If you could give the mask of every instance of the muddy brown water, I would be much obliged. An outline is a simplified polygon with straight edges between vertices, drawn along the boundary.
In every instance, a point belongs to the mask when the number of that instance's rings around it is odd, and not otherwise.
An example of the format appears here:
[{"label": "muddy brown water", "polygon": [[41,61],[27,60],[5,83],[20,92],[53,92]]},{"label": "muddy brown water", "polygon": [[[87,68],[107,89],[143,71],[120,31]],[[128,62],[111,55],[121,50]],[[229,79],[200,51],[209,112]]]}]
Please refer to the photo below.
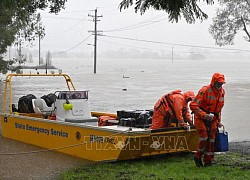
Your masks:
[{"label": "muddy brown water", "polygon": [[[45,149],[39,147],[27,144],[0,136],[0,179],[3,180],[35,180],[33,179],[46,180],[57,179],[61,173],[72,168],[83,166],[92,163],[92,162],[71,156],[65,154],[52,151],[38,152]],[[9,155],[4,155],[7,153],[13,153]],[[21,154],[26,152],[28,154]]]}]

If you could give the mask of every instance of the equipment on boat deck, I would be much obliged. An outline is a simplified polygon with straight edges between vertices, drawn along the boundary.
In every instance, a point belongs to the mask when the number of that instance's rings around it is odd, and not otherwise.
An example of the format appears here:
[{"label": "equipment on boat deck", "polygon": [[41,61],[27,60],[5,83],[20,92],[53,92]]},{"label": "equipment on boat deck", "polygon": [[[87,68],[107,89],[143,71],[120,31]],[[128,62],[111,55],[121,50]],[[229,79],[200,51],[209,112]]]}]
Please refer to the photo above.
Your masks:
[{"label": "equipment on boat deck", "polygon": [[44,99],[38,98],[40,99],[32,99],[32,103],[34,112],[38,114],[43,114],[43,113],[47,115],[50,115],[53,109],[52,108],[52,107],[47,106],[47,105]]},{"label": "equipment on boat deck", "polygon": [[29,95],[23,96],[21,97],[18,102],[18,112],[23,113],[34,113],[32,102],[33,99],[37,99],[35,98],[37,97],[32,94],[27,94]]},{"label": "equipment on boat deck", "polygon": [[68,122],[79,123],[86,123],[86,125],[89,125],[98,126],[98,118],[96,117],[92,117],[89,109],[88,102],[88,91],[58,91],[55,93],[57,96],[57,98],[55,102],[52,106],[54,108],[54,112],[56,116],[56,120]]},{"label": "equipment on boat deck", "polygon": [[51,107],[54,102],[56,101],[57,97],[54,93],[50,93],[50,94],[42,96],[41,99],[44,99],[47,105],[47,106]]},{"label": "equipment on boat deck", "polygon": [[52,112],[52,107],[51,107],[54,102],[55,102],[56,98],[57,98],[55,94],[51,93],[50,94],[42,96],[41,98],[37,98],[35,95],[31,94],[25,95],[27,96],[21,96],[23,97],[19,98],[18,105],[18,112],[21,113],[36,113],[41,114],[45,113],[48,114]]},{"label": "equipment on boat deck", "polygon": [[110,126],[117,125],[119,122],[116,118],[108,116],[99,116],[98,119],[98,126]]},{"label": "equipment on boat deck", "polygon": [[120,126],[133,127],[147,128],[151,126],[152,120],[153,110],[123,110],[121,111],[117,111],[118,121],[119,119],[119,124]]}]

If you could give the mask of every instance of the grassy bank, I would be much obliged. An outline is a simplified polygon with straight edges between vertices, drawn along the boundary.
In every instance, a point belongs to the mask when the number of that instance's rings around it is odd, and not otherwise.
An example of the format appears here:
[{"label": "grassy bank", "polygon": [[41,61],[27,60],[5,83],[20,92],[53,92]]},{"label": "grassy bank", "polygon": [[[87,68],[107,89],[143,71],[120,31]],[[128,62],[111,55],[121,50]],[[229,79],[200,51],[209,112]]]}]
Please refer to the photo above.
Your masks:
[{"label": "grassy bank", "polygon": [[250,155],[245,155],[237,153],[232,153],[220,154],[215,157],[216,161],[214,165],[210,167],[202,168],[198,168],[194,165],[193,158],[193,154],[172,154],[168,155],[145,158],[137,160],[121,161],[120,162],[106,163],[90,165],[75,169],[66,172],[60,176],[60,180],[66,180],[89,179],[93,180],[102,179],[108,180],[112,179],[121,180],[139,180],[143,179],[148,180],[155,179],[159,180],[172,179],[218,179],[222,180],[235,179],[243,180],[241,179],[249,179],[250,175]]}]

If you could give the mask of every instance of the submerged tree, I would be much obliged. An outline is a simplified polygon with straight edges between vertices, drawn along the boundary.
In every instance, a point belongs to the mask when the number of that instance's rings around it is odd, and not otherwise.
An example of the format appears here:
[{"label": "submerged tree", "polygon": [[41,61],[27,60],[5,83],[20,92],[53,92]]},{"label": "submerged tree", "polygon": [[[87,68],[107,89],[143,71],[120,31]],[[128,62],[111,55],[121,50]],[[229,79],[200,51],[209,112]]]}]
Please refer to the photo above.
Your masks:
[{"label": "submerged tree", "polygon": [[220,4],[222,8],[217,10],[217,15],[214,19],[213,17],[213,22],[209,29],[209,31],[212,36],[215,40],[215,43],[220,46],[229,45],[233,45],[234,43],[235,35],[242,31],[246,34],[243,38],[247,41],[250,42],[249,26],[250,24],[250,1],[248,0],[220,0]]},{"label": "submerged tree", "polygon": [[3,61],[1,55],[7,51],[7,47],[11,45],[15,41],[17,33],[22,35],[20,36],[26,40],[30,41],[34,40],[37,36],[44,37],[44,27],[41,26],[41,21],[40,14],[36,11],[43,10],[49,8],[49,12],[57,14],[60,10],[64,8],[65,2],[68,0],[1,0],[0,3],[0,61],[0,70],[9,67]]},{"label": "submerged tree", "polygon": [[194,23],[196,19],[203,21],[203,20],[208,18],[207,14],[204,12],[202,10],[199,6],[198,3],[201,1],[205,2],[209,5],[210,5],[214,4],[214,0],[123,0],[120,4],[120,10],[125,9],[135,4],[135,12],[139,12],[138,11],[142,14],[146,12],[149,8],[152,8],[156,10],[161,10],[166,11],[169,16],[169,21],[172,22],[176,21],[177,23],[181,16],[183,16],[188,23]]}]

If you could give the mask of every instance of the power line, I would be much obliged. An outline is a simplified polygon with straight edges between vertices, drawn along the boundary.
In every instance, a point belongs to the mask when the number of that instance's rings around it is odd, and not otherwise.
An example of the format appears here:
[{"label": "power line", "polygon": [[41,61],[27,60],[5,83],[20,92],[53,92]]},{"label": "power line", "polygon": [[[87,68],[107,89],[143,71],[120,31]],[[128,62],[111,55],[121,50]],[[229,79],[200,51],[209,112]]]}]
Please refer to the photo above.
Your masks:
[{"label": "power line", "polygon": [[83,11],[69,11],[63,12],[65,11],[60,11],[60,14],[64,14],[73,13],[83,13],[91,11],[89,10],[85,10]]},{"label": "power line", "polygon": [[[99,41],[106,43],[117,45],[128,47],[139,49],[142,49],[155,51],[164,52],[168,52],[172,50],[170,49],[168,50],[164,48],[165,49],[160,49],[148,48],[136,46],[126,45],[127,44],[116,43],[112,42],[99,39]],[[202,51],[173,51],[176,53],[183,53],[187,54],[194,53],[205,53]],[[240,52],[219,52],[222,53],[242,53]],[[207,52],[210,53],[215,53],[213,52],[209,51],[211,52]]]},{"label": "power line", "polygon": [[223,48],[213,47],[209,46],[205,46],[191,45],[186,44],[172,43],[162,42],[158,41],[146,40],[138,39],[123,37],[114,36],[106,35],[102,35],[105,37],[115,38],[118,39],[122,39],[134,41],[144,42],[149,43],[161,44],[174,45],[176,46],[191,47],[201,48],[208,49],[225,50],[233,51],[250,52],[250,50],[235,49]]},{"label": "power line", "polygon": [[106,43],[114,44],[118,45],[123,46],[134,48],[140,49],[151,50],[158,51],[163,52],[161,51],[166,51],[168,50],[155,49],[142,47],[132,46],[118,43],[115,43],[107,41],[101,40],[100,39],[98,40]]},{"label": "power line", "polygon": [[81,20],[79,21],[75,24],[66,30],[64,31],[67,32],[69,31],[78,25],[83,21]]},{"label": "power line", "polygon": [[56,53],[51,53],[54,54],[59,54],[67,52],[77,47],[89,38],[91,35],[90,35],[87,37],[79,43],[71,48],[67,50]]},{"label": "power line", "polygon": [[[65,35],[61,33],[67,33],[68,32],[80,24],[81,24],[82,20],[81,20],[79,21],[70,27],[63,31],[55,33],[52,33],[48,34],[50,35],[46,34],[46,37],[50,37],[61,36],[65,36]],[[74,35],[79,32],[82,32],[83,27],[82,29],[81,27],[81,30],[73,32],[74,33],[70,33]]]},{"label": "power line", "polygon": [[55,17],[43,16],[43,18],[47,18],[56,19],[71,20],[77,20],[88,21],[88,20],[80,18],[76,18],[62,17]]},{"label": "power line", "polygon": [[113,4],[115,5],[103,6],[96,7],[99,9],[101,8],[102,9],[109,8],[118,7],[117,4]]},{"label": "power line", "polygon": [[107,15],[109,15],[104,13],[108,13],[112,12],[117,11],[117,8],[115,9],[103,12],[101,13]]},{"label": "power line", "polygon": [[120,11],[117,13],[108,13],[111,12],[116,11],[119,9],[114,9],[114,10],[103,12],[102,13],[103,15],[108,16],[120,15],[123,14],[121,15],[126,14],[133,12],[134,14],[134,10],[129,10],[120,12]]},{"label": "power line", "polygon": [[[155,16],[151,18],[137,23],[132,25],[127,26],[120,28],[108,30],[103,31],[106,32],[122,31],[129,30],[138,28],[154,24],[154,23],[158,23],[164,20],[166,20],[165,17],[163,16],[167,16],[163,13],[162,14]],[[160,17],[164,17],[164,18],[159,20],[160,21],[153,21],[159,18],[162,18]]]}]

